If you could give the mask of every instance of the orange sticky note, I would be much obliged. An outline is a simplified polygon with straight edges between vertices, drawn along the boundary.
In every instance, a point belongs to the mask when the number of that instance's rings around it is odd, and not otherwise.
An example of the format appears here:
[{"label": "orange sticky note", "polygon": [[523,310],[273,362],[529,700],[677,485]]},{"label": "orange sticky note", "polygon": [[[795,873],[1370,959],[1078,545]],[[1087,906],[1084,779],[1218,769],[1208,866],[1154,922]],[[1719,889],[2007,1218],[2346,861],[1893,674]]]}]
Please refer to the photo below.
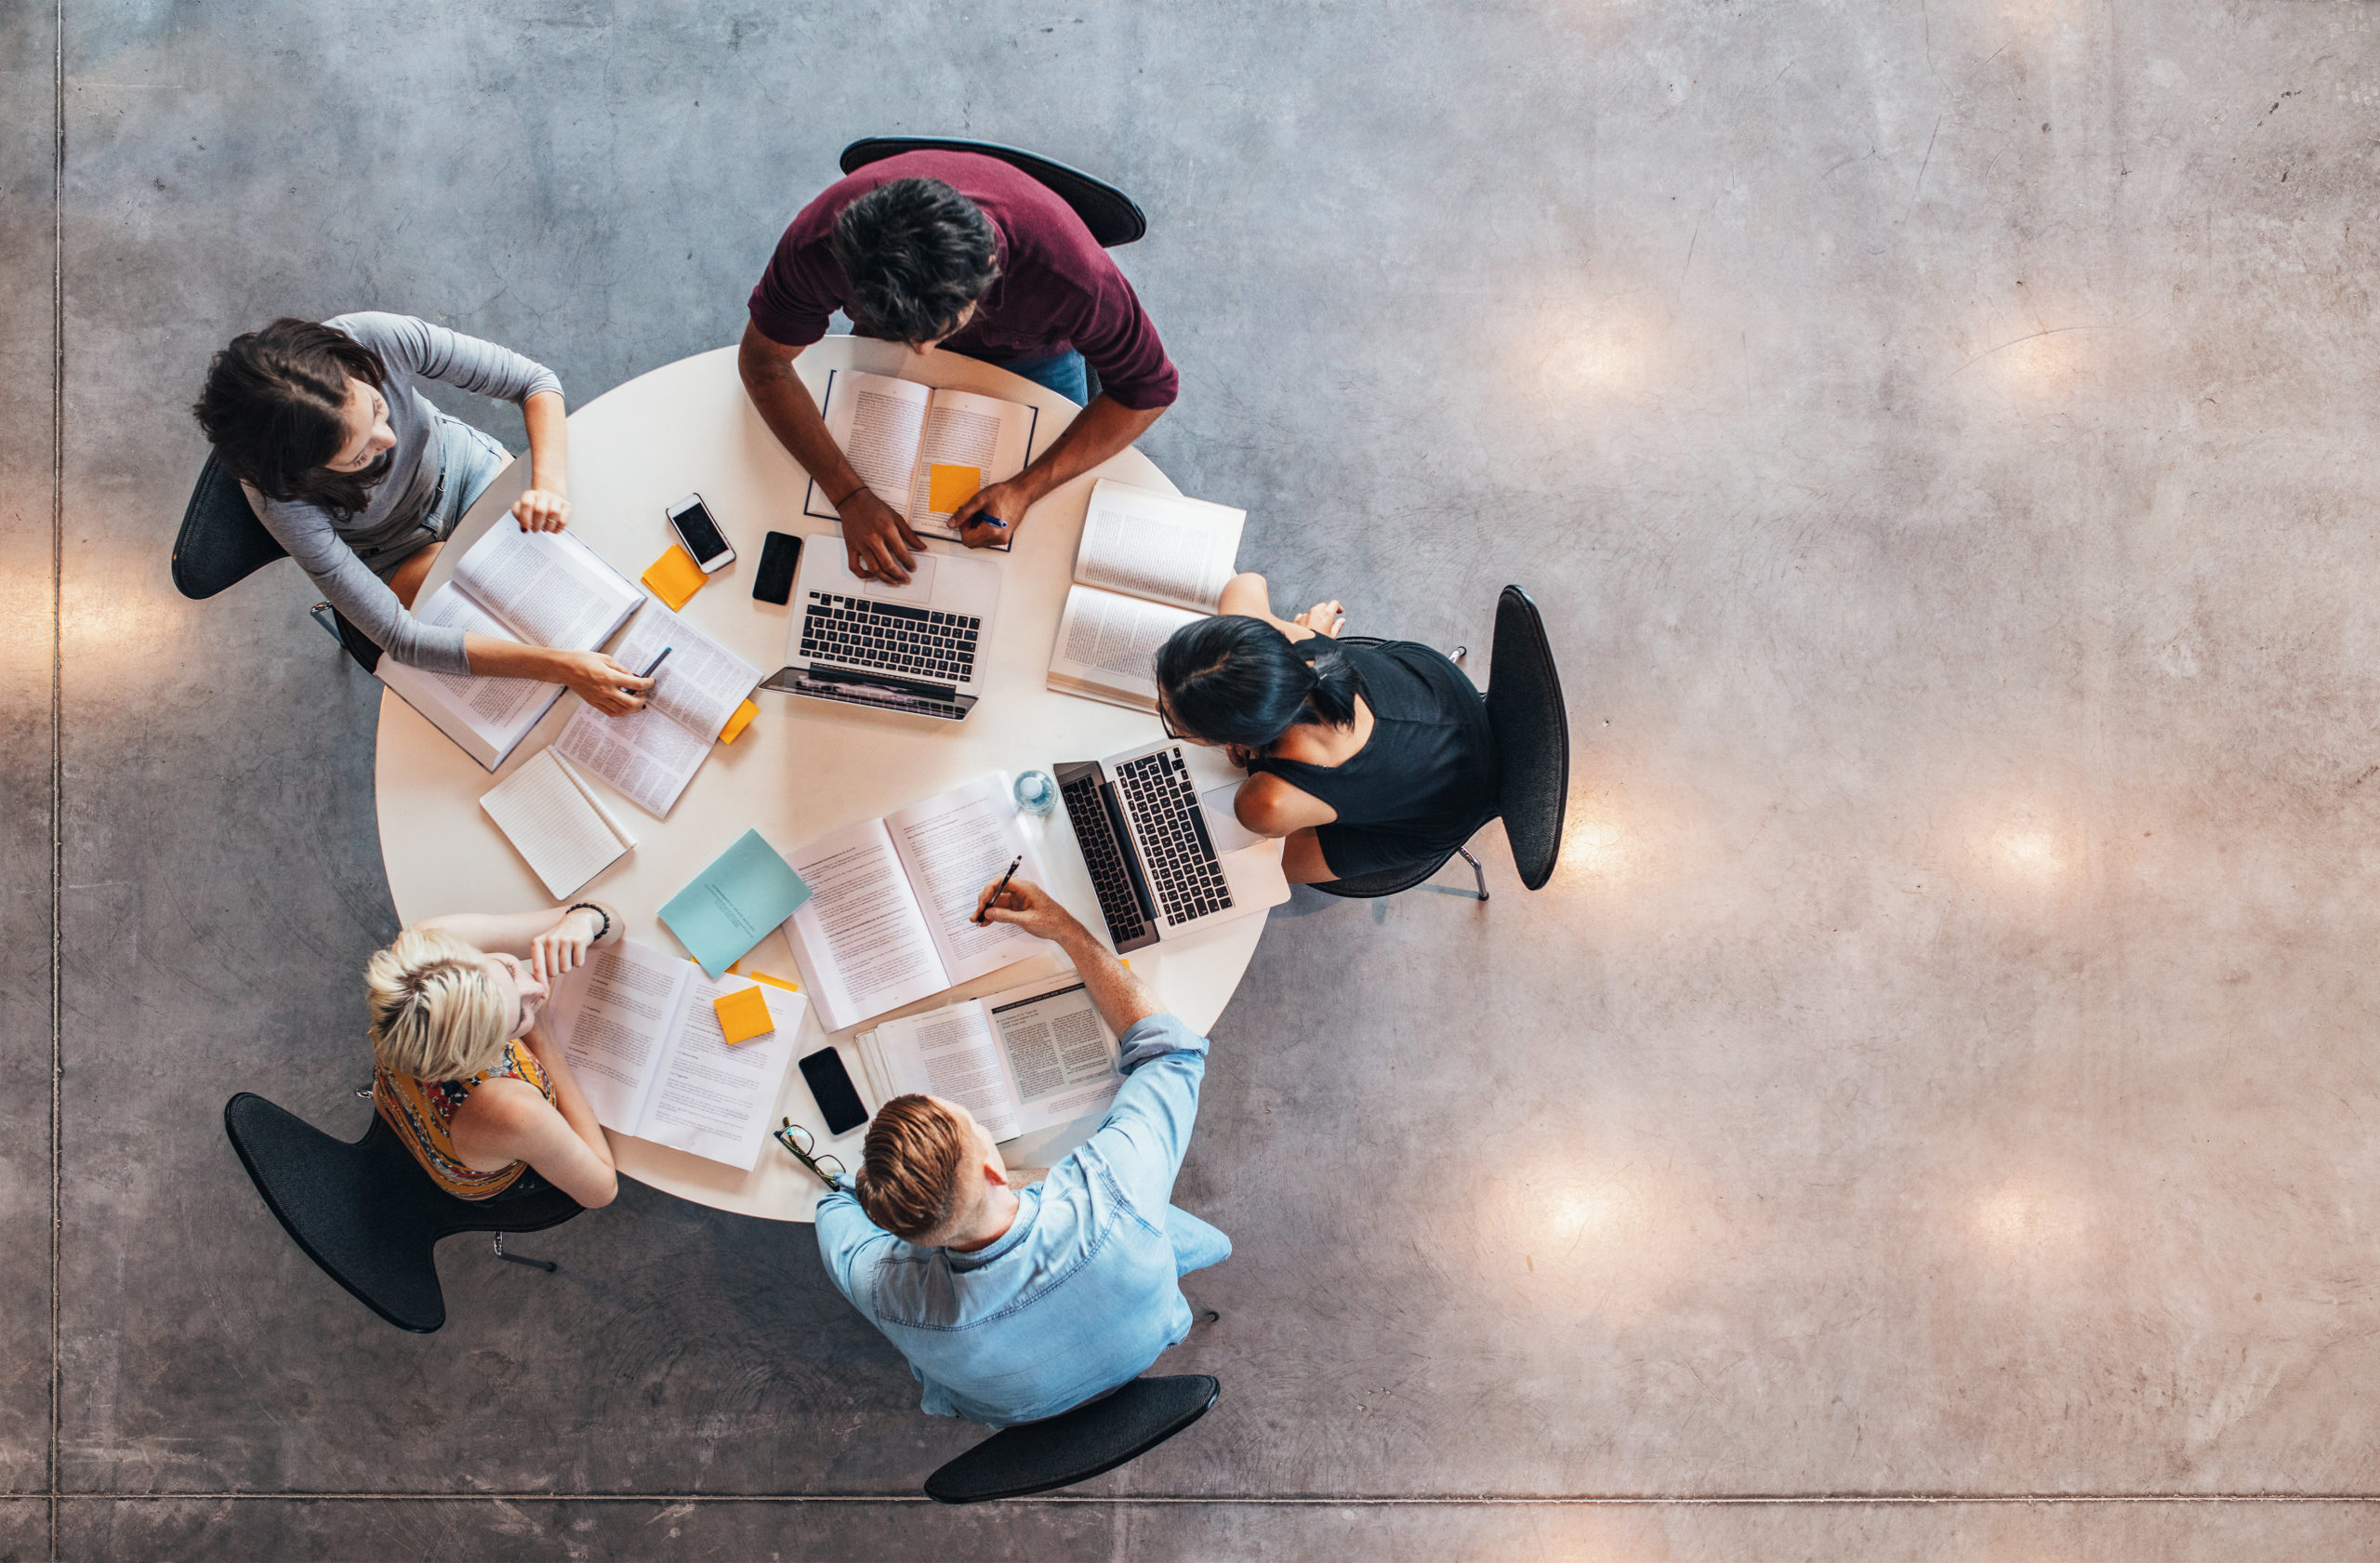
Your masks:
[{"label": "orange sticky note", "polygon": [[719,743],[734,743],[750,724],[757,716],[759,709],[748,697],[733,713],[719,735]]},{"label": "orange sticky note", "polygon": [[774,1031],[775,1024],[761,992],[756,987],[747,987],[721,996],[713,1001],[724,1040],[731,1045]]},{"label": "orange sticky note", "polygon": [[707,577],[681,545],[673,545],[641,576],[641,582],[673,612],[678,610],[707,583]]},{"label": "orange sticky note", "polygon": [[770,985],[790,992],[800,992],[800,985],[766,974],[755,972],[747,974],[755,981]]},{"label": "orange sticky note", "polygon": [[968,465],[932,463],[929,467],[929,509],[935,513],[948,514],[973,497],[983,486],[982,469]]}]

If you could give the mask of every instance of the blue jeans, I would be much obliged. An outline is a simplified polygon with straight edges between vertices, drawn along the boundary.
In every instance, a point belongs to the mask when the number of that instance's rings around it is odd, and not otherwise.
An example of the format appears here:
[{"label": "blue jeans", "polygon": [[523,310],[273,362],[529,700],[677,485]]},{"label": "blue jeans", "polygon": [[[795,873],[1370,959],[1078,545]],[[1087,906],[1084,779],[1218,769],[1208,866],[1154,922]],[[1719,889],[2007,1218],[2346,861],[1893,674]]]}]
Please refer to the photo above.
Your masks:
[{"label": "blue jeans", "polygon": [[1177,1278],[1227,1260],[1233,1251],[1229,1237],[1201,1219],[1169,1204],[1165,1213],[1165,1231],[1175,1254]]},{"label": "blue jeans", "polygon": [[1078,405],[1087,404],[1089,397],[1087,365],[1079,352],[1070,349],[1054,356],[1034,361],[1009,363],[999,366],[1064,396]]},{"label": "blue jeans", "polygon": [[403,561],[431,543],[445,541],[462,518],[513,457],[500,442],[463,422],[442,414],[438,427],[442,477],[436,499],[415,534],[398,543],[365,555],[366,564],[385,580]]}]

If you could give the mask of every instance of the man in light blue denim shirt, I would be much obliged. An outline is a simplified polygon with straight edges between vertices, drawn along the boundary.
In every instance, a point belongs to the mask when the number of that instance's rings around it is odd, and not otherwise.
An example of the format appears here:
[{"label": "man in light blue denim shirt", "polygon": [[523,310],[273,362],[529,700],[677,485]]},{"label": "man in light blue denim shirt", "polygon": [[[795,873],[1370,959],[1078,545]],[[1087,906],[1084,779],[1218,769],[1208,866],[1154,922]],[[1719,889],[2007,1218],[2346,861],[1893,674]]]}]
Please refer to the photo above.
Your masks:
[{"label": "man in light blue denim shirt", "polygon": [[922,1409],[998,1427],[1052,1417],[1130,1381],[1189,1332],[1193,1318],[1178,1278],[1228,1257],[1231,1244],[1223,1233],[1169,1202],[1194,1123],[1207,1046],[1044,889],[1017,879],[984,914],[1058,943],[1072,959],[1101,1015],[1121,1042],[1126,1079],[1098,1132],[1034,1185],[1013,1190],[998,1146],[961,1104],[916,1094],[886,1102],[868,1131],[862,1167],[819,1203],[815,1228],[826,1267],[840,1291],[904,1353],[923,1390]]}]

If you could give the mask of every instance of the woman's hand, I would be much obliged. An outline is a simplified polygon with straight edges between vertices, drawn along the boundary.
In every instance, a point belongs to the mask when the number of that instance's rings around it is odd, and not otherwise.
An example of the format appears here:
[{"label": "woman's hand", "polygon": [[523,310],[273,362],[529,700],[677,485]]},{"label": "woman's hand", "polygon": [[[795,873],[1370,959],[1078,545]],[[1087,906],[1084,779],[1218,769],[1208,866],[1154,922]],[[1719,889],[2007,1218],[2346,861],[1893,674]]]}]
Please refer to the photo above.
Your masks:
[{"label": "woman's hand", "polygon": [[565,529],[571,508],[569,500],[559,489],[533,486],[522,494],[512,508],[511,513],[524,532],[558,532]]},{"label": "woman's hand", "polygon": [[550,983],[584,962],[589,947],[605,928],[606,921],[602,913],[583,907],[568,910],[550,927],[531,940],[531,965],[534,975],[541,982]]},{"label": "woman's hand", "polygon": [[1335,599],[1317,603],[1291,621],[1297,625],[1326,636],[1336,638],[1344,626],[1346,621],[1342,604]]},{"label": "woman's hand", "polygon": [[624,716],[644,708],[643,695],[656,681],[653,678],[641,677],[605,655],[595,652],[554,652],[553,674],[601,713],[609,716]]}]

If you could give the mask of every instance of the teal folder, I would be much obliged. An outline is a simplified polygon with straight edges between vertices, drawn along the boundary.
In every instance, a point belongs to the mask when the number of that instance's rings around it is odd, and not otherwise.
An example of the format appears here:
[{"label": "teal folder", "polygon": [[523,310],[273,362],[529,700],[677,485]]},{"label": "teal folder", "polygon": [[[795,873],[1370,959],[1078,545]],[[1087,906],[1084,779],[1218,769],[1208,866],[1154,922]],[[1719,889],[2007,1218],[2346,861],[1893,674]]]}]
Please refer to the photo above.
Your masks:
[{"label": "teal folder", "polygon": [[660,910],[660,918],[710,976],[716,978],[812,897],[811,888],[757,830],[749,830]]}]

